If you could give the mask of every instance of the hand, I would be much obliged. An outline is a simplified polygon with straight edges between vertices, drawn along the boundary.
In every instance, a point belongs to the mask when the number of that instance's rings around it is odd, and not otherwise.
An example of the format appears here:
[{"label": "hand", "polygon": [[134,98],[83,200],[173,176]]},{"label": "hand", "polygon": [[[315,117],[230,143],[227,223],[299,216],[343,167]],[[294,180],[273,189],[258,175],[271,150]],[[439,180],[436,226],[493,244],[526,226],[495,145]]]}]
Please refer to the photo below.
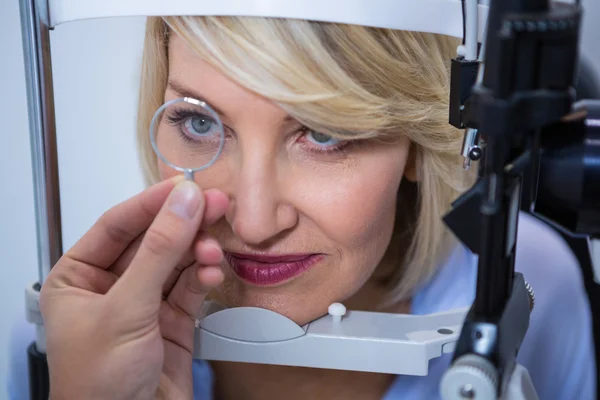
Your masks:
[{"label": "hand", "polygon": [[106,212],[84,236],[58,261],[43,284],[40,296],[40,306],[46,330],[51,398],[55,400],[92,399],[150,399],[154,398],[191,399],[193,395],[191,370],[195,322],[207,293],[224,280],[220,265],[223,254],[217,242],[199,232],[222,217],[229,203],[225,194],[215,190],[201,191],[195,183],[175,178],[158,184]]}]

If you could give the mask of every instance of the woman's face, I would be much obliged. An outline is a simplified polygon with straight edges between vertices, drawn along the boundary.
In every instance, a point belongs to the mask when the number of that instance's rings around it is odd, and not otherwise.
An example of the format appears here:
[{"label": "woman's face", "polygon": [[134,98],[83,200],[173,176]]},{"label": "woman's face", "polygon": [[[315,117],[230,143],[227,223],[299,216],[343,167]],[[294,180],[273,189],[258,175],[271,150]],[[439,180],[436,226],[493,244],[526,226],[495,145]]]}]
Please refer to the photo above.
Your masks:
[{"label": "woman's face", "polygon": [[[186,96],[200,98],[219,111],[225,129],[226,143],[222,154],[214,165],[195,174],[195,179],[202,188],[216,188],[230,196],[230,206],[225,217],[208,231],[219,241],[225,255],[224,269],[225,281],[218,290],[217,298],[230,307],[252,306],[270,309],[285,315],[302,325],[324,314],[331,303],[344,301],[357,294],[372,274],[385,253],[392,234],[398,188],[405,171],[410,146],[408,140],[392,145],[365,141],[346,143],[306,129],[275,104],[239,86],[193,53],[180,38],[173,35],[169,47],[169,83],[165,95],[166,101]],[[208,123],[200,117],[187,117],[198,119],[182,125],[187,130]],[[160,162],[161,177],[167,178],[179,173]],[[159,146],[171,146],[159,134]]]}]

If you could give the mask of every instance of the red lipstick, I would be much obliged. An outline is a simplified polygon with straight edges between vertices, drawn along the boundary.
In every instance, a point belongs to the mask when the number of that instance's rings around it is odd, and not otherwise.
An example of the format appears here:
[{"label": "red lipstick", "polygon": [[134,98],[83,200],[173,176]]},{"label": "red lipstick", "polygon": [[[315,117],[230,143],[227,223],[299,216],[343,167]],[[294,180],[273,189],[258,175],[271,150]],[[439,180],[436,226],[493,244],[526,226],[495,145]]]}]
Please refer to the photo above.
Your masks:
[{"label": "red lipstick", "polygon": [[250,283],[261,286],[272,286],[286,281],[306,271],[321,260],[324,256],[321,254],[295,254],[281,255],[247,254],[233,253],[225,252],[225,257],[233,270],[240,278]]}]

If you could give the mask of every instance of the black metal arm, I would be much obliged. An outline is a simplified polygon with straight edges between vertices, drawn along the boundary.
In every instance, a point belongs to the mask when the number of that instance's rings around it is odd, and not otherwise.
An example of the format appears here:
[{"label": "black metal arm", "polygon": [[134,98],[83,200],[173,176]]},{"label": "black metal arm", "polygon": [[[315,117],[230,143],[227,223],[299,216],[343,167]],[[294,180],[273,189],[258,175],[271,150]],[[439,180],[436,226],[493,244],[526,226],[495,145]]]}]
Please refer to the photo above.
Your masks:
[{"label": "black metal arm", "polygon": [[[480,167],[480,179],[472,189],[457,200],[444,220],[454,232],[479,258],[476,296],[471,310],[467,317],[452,362],[468,354],[478,355],[492,363],[498,372],[497,393],[500,398],[515,366],[515,360],[529,323],[529,304],[524,300],[527,290],[520,274],[515,274],[514,266],[519,212],[523,198],[527,208],[544,221],[574,234],[597,235],[600,231],[600,122],[599,103],[586,102],[574,105],[574,85],[577,68],[579,37],[582,10],[579,4],[551,3],[547,0],[492,0],[489,15],[483,81],[466,94],[464,85],[474,84],[473,64],[455,60],[453,81],[463,84],[454,84],[449,122],[458,128],[474,128],[485,145]],[[521,193],[525,181],[531,192]]]}]

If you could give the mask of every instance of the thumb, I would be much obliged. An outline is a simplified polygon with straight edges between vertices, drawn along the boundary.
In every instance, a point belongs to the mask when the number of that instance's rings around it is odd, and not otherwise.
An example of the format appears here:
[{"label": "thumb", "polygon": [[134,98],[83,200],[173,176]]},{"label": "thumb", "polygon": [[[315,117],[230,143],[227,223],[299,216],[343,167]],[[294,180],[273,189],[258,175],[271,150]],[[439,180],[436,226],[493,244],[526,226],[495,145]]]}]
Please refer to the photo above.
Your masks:
[{"label": "thumb", "polygon": [[185,180],[178,183],[174,188],[146,233],[134,258],[122,276],[113,287],[114,292],[119,292],[130,301],[147,303],[149,301],[160,301],[162,297],[162,289],[169,276],[185,253],[189,250],[199,230],[204,212],[205,204],[204,196],[201,190],[193,181]]}]

